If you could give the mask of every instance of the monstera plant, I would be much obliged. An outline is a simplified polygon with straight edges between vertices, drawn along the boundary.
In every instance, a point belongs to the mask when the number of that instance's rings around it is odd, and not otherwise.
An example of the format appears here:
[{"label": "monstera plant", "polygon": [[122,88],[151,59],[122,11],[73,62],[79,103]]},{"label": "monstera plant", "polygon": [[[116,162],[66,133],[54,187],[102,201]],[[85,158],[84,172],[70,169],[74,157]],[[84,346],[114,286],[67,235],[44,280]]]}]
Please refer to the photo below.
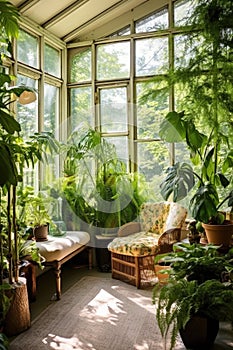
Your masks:
[{"label": "monstera plant", "polygon": [[232,122],[233,114],[233,90],[232,69],[233,25],[232,19],[233,13],[232,2],[221,0],[197,0],[194,5],[192,15],[188,18],[184,55],[174,66],[168,74],[168,81],[178,94],[176,110],[170,111],[160,126],[160,137],[165,141],[175,143],[181,142],[185,143],[189,153],[189,161],[175,163],[166,170],[165,178],[161,185],[162,196],[167,199],[171,196],[174,201],[179,201],[191,193],[190,208],[191,216],[199,222],[215,224],[223,224],[225,218],[220,211],[225,207],[233,207],[233,180],[232,176],[233,160],[233,126]]}]

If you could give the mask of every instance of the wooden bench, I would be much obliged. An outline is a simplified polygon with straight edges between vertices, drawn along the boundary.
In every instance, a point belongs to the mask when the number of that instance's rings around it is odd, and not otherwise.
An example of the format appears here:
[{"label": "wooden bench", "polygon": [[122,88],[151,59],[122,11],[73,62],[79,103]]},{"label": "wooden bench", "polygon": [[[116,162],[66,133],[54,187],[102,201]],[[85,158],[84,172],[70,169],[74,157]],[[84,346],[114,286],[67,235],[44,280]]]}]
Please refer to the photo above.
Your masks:
[{"label": "wooden bench", "polygon": [[[48,240],[41,242],[36,242],[36,244],[39,249],[39,251],[44,260],[42,264],[46,267],[52,267],[54,271],[55,275],[56,287],[56,292],[52,298],[52,299],[56,300],[60,300],[61,296],[61,266],[66,262],[87,248],[89,250],[88,255],[88,259],[89,269],[93,268],[92,267],[92,248],[88,244],[90,240],[90,234],[84,231],[69,231],[63,236],[53,236],[49,235]],[[35,300],[36,287],[35,286],[35,281],[32,283],[33,289],[29,291],[30,299]]]}]

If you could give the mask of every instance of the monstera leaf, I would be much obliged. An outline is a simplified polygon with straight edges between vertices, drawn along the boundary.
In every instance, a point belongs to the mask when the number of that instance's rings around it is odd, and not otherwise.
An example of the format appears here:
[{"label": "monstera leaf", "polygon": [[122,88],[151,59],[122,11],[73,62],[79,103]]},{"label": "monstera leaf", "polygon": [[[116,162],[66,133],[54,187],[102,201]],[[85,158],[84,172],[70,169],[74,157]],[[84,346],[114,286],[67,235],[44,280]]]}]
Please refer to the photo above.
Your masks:
[{"label": "monstera leaf", "polygon": [[200,186],[193,197],[190,202],[190,206],[192,214],[193,217],[198,221],[200,221],[204,223],[209,223],[210,219],[216,216],[217,212],[217,206],[219,202],[218,194],[214,185],[208,183],[201,186]]},{"label": "monstera leaf", "polygon": [[161,188],[161,193],[164,199],[167,200],[172,193],[173,195],[173,201],[176,202],[186,197],[188,193],[193,187],[195,183],[194,175],[193,172],[192,168],[189,164],[185,163],[177,163],[173,166],[168,168],[166,172],[166,177],[163,181],[160,186]]}]

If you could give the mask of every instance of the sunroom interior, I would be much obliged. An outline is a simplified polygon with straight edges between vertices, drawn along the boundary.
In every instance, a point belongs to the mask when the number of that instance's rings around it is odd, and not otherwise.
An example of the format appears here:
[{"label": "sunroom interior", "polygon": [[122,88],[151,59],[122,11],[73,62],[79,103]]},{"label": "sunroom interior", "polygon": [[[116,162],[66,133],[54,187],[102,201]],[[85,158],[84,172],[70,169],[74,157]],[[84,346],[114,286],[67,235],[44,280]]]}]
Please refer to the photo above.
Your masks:
[{"label": "sunroom interior", "polygon": [[[111,279],[111,259],[107,246],[116,236],[120,225],[137,220],[141,204],[145,202],[161,203],[165,201],[161,191],[161,184],[168,166],[180,161],[190,163],[186,144],[164,141],[160,136],[160,126],[169,111],[182,110],[184,92],[179,86],[166,88],[165,82],[168,70],[180,63],[186,64],[192,57],[192,47],[185,47],[187,33],[186,20],[192,12],[194,0],[67,0],[58,1],[38,0],[10,0],[20,13],[18,37],[13,39],[11,56],[3,62],[6,73],[16,76],[15,84],[28,87],[36,92],[36,100],[29,104],[17,102],[13,108],[24,140],[29,143],[33,134],[49,134],[54,140],[46,156],[46,161],[40,161],[35,164],[26,161],[17,198],[27,204],[24,196],[42,195],[47,210],[57,230],[54,234],[50,225],[51,236],[61,238],[65,232],[87,231],[90,236],[89,247],[65,260],[62,269],[62,294],[75,282],[88,275]],[[54,291],[54,276],[49,267],[40,272],[37,267],[36,272],[36,297],[30,305],[31,317],[36,319],[48,305],[50,296]],[[129,190],[133,206],[126,211],[119,210],[117,199]],[[110,198],[109,189],[117,181],[119,192],[111,193],[111,201],[116,199],[115,208],[105,205]],[[187,224],[192,218],[188,211],[187,220],[183,223],[181,239],[187,239]],[[188,210],[191,193],[179,202]],[[100,173],[109,176],[103,180],[109,184],[107,190],[98,178]],[[133,177],[121,183],[123,173]],[[145,344],[139,349],[148,350],[151,345]],[[231,340],[227,344],[233,344],[231,332],[226,336]],[[125,347],[112,347],[116,350],[123,350]],[[133,187],[128,187],[124,184],[133,183]],[[55,275],[58,281],[61,270]],[[159,90],[159,95],[150,93]]]},{"label": "sunroom interior", "polygon": [[[29,135],[38,131],[50,131],[60,140],[65,140],[81,124],[86,124],[101,132],[102,136],[115,145],[119,156],[124,160],[128,171],[139,171],[154,188],[153,195],[156,201],[162,200],[159,189],[159,183],[164,163],[174,162],[174,148],[160,141],[158,134],[158,126],[161,119],[175,102],[171,92],[164,96],[158,109],[158,101],[151,101],[148,105],[139,103],[140,96],[150,89],[148,82],[153,76],[164,74],[165,70],[174,59],[174,52],[171,48],[171,41],[175,38],[179,40],[180,28],[170,29],[179,22],[182,26],[182,17],[188,12],[188,2],[162,1],[131,1],[101,1],[101,5],[95,1],[62,1],[52,5],[47,1],[11,1],[21,13],[20,33],[16,43],[10,69],[17,74],[17,83],[27,85],[36,89],[38,97],[36,102],[26,107],[18,104],[17,109],[18,120],[21,122],[23,135]],[[63,171],[58,159],[54,159],[47,170],[38,169],[28,176],[38,190],[42,190],[46,183]],[[180,150],[176,156],[183,157],[185,153]],[[29,122],[29,113],[33,115]]]}]

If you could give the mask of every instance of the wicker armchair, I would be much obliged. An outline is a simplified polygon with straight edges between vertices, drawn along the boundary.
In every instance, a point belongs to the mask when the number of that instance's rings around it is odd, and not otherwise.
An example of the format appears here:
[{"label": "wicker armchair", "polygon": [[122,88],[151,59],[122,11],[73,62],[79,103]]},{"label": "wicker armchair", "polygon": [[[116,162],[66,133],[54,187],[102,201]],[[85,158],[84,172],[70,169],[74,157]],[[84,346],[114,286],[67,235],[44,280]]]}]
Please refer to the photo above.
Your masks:
[{"label": "wicker armchair", "polygon": [[112,273],[112,277],[132,284],[139,288],[144,284],[148,284],[155,278],[154,261],[155,255],[171,251],[174,243],[180,241],[181,229],[187,215],[187,210],[183,207],[176,203],[170,202],[165,202],[161,203],[146,203],[142,205],[140,213],[139,222],[130,222],[120,227],[118,231],[118,236],[107,246],[111,253]]}]

